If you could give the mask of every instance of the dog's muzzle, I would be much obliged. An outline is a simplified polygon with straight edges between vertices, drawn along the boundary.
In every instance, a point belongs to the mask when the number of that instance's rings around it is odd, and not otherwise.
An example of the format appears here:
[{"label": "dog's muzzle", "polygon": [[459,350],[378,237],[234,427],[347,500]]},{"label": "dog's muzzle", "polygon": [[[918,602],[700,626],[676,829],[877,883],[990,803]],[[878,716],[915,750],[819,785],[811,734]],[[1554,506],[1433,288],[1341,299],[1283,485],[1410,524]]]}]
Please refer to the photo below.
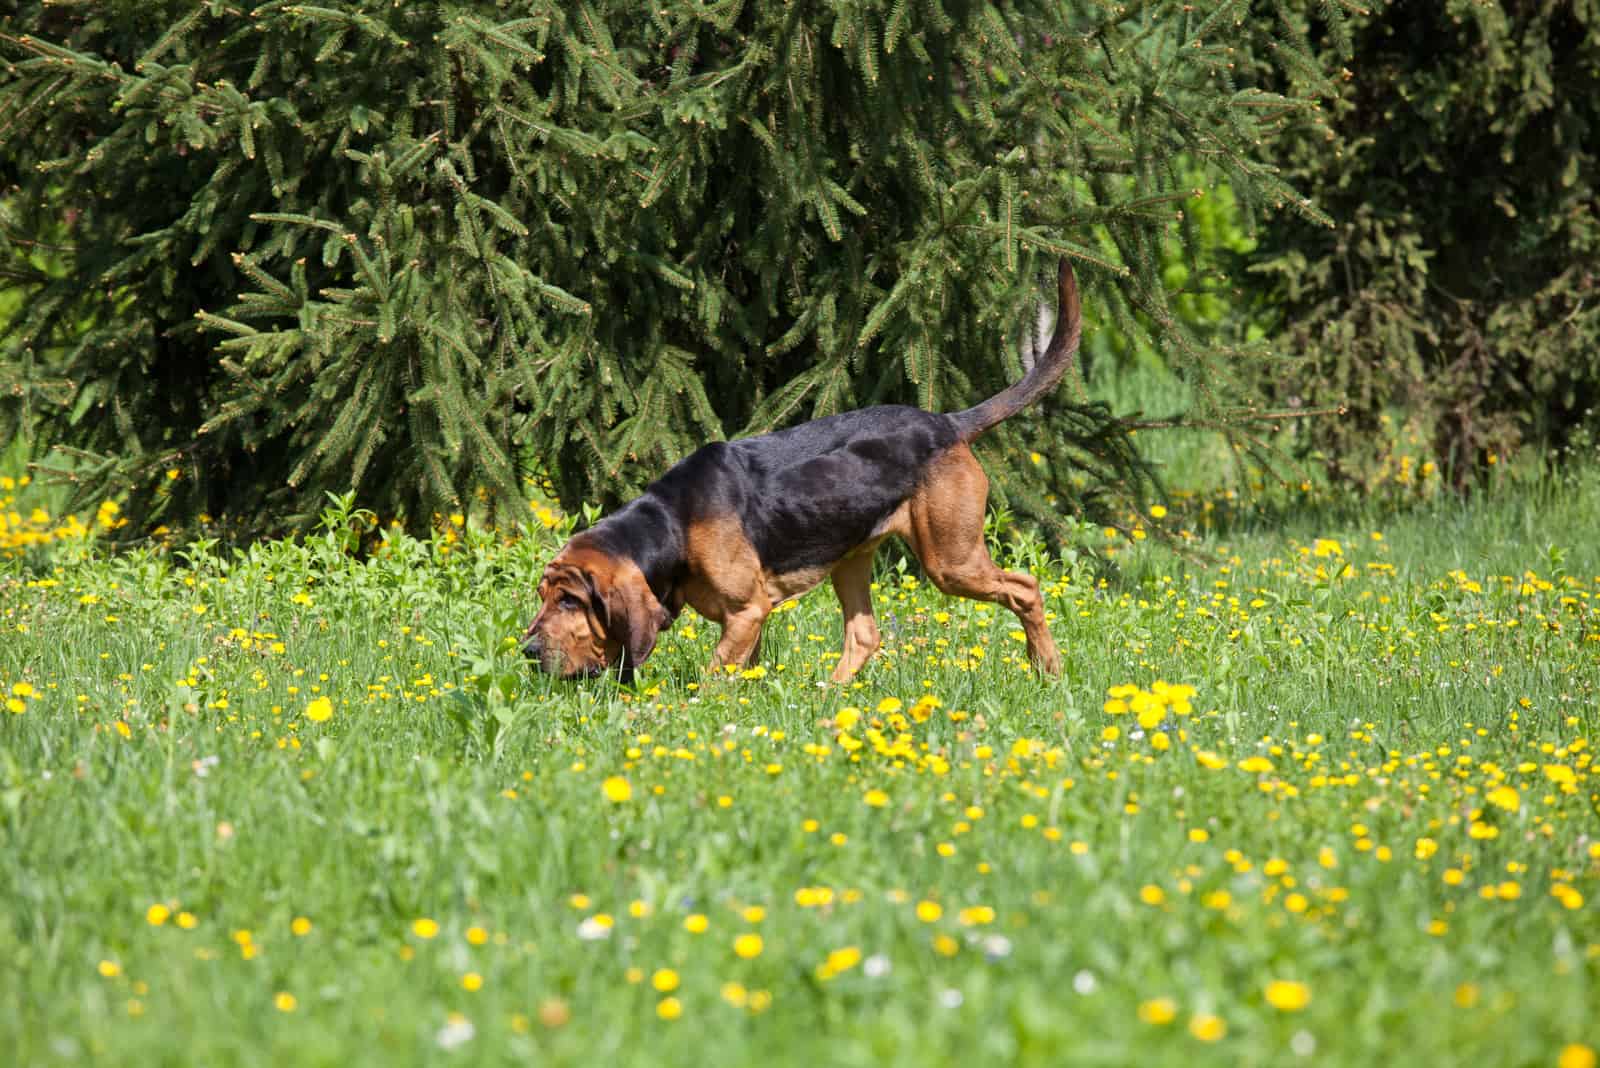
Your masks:
[{"label": "dog's muzzle", "polygon": [[535,669],[543,673],[565,679],[586,678],[594,678],[603,674],[605,669],[601,666],[591,666],[581,670],[567,670],[553,650],[547,649],[538,634],[532,634],[522,641],[519,647],[524,656],[528,658]]}]

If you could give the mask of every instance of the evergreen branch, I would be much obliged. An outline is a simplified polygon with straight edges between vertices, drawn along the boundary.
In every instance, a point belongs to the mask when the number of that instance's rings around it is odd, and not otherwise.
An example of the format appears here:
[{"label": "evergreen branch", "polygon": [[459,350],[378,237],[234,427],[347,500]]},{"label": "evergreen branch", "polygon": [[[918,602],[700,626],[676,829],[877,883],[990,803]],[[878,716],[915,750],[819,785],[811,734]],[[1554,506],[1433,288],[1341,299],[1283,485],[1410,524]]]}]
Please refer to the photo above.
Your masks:
[{"label": "evergreen branch", "polygon": [[1132,276],[1128,268],[1110,261],[1098,253],[1075,243],[1066,242],[1028,228],[1016,230],[1016,238],[1022,244],[1039,249],[1057,257],[1065,257],[1093,264],[1124,279]]},{"label": "evergreen branch", "polygon": [[410,48],[410,42],[395,32],[387,25],[369,16],[353,10],[332,8],[295,2],[292,6],[284,8],[285,12],[294,16],[306,17],[327,22],[353,30],[357,30],[373,38],[404,48]]}]

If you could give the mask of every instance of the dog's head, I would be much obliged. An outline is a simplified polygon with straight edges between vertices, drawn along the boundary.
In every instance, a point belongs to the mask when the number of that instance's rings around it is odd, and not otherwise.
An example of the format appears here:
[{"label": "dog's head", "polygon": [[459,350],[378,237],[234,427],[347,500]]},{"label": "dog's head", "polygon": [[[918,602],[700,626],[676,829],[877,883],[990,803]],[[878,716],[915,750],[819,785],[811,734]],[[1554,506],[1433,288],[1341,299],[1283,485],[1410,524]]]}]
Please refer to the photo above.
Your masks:
[{"label": "dog's head", "polygon": [[593,677],[612,667],[620,667],[625,678],[650,655],[659,632],[672,618],[652,593],[641,571],[631,560],[619,559],[598,549],[568,544],[546,568],[537,589],[542,605],[523,635],[521,649],[541,670],[564,678]]}]

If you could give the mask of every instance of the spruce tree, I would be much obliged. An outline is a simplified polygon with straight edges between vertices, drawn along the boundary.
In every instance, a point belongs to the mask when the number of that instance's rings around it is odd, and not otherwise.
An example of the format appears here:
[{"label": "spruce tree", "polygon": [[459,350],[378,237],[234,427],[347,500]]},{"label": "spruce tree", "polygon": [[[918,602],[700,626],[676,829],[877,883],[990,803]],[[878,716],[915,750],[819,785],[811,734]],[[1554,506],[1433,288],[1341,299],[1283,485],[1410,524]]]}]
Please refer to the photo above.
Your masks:
[{"label": "spruce tree", "polygon": [[[1321,122],[1303,125],[1272,146],[1284,171],[1338,221],[1336,228],[1309,226],[1288,214],[1272,218],[1262,232],[1257,270],[1264,304],[1277,314],[1280,346],[1298,358],[1265,384],[1286,403],[1348,405],[1346,418],[1298,424],[1298,446],[1328,457],[1336,477],[1355,485],[1415,484],[1429,462],[1458,487],[1468,486],[1520,446],[1557,447],[1586,424],[1592,441],[1600,397],[1600,185],[1595,133],[1600,127],[1600,8],[1592,4],[1453,3],[1380,3],[1351,20],[1352,52],[1347,60],[1324,59],[1337,88]],[[1325,33],[1315,5],[1304,5],[1307,33]]]},{"label": "spruce tree", "polygon": [[[1253,210],[1278,207],[1318,217],[1262,160],[1266,145],[1326,89],[1296,27],[1242,3],[921,0],[416,2],[113,3],[59,6],[26,0],[0,27],[0,165],[7,247],[0,283],[27,293],[0,346],[17,388],[86,495],[122,494],[133,526],[208,510],[250,531],[309,521],[327,491],[355,490],[362,504],[422,525],[436,513],[480,506],[519,516],[528,477],[548,478],[564,504],[624,498],[700,443],[884,401],[948,410],[974,403],[1022,374],[1018,347],[1058,256],[1077,262],[1094,322],[1152,335],[1199,390],[1195,418],[1233,434],[1252,409],[1234,358],[1187,331],[1159,274],[1164,252],[1194,246],[1183,206],[1223,181]],[[1047,524],[1110,497],[1138,499],[1152,484],[1117,416],[1084,400],[1080,382],[983,441],[1003,500]]]}]

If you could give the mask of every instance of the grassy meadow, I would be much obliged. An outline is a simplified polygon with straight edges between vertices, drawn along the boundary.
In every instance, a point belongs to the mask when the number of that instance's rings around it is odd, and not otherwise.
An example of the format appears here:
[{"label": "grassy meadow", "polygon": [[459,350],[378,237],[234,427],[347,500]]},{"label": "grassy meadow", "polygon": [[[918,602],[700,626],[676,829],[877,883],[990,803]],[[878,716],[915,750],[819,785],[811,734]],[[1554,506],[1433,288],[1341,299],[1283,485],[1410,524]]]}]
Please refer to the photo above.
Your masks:
[{"label": "grassy meadow", "polygon": [[210,545],[104,553],[94,531],[118,522],[114,507],[70,524],[31,508],[15,482],[0,497],[0,897],[0,1044],[15,1065],[742,1064],[1538,1065],[1593,1068],[1600,1043],[1600,777],[1600,478],[1593,472],[1462,503],[1444,497],[1383,515],[1308,505],[1284,522],[1205,527],[1215,503],[1190,499],[1163,516],[1185,550],[1086,531],[1113,549],[1111,571],[1005,539],[996,554],[1039,575],[1067,669],[1058,681],[1028,671],[1018,626],[1005,611],[943,597],[886,554],[874,594],[887,646],[851,687],[828,686],[841,620],[826,589],[772,617],[759,667],[727,679],[703,675],[717,630],[687,613],[662,640],[636,686],[558,683],[528,671],[514,650],[537,574],[566,529],[553,515],[512,539],[447,517],[429,542],[392,534],[359,560],[344,552],[359,517],[334,508],[322,535],[223,552]]}]

